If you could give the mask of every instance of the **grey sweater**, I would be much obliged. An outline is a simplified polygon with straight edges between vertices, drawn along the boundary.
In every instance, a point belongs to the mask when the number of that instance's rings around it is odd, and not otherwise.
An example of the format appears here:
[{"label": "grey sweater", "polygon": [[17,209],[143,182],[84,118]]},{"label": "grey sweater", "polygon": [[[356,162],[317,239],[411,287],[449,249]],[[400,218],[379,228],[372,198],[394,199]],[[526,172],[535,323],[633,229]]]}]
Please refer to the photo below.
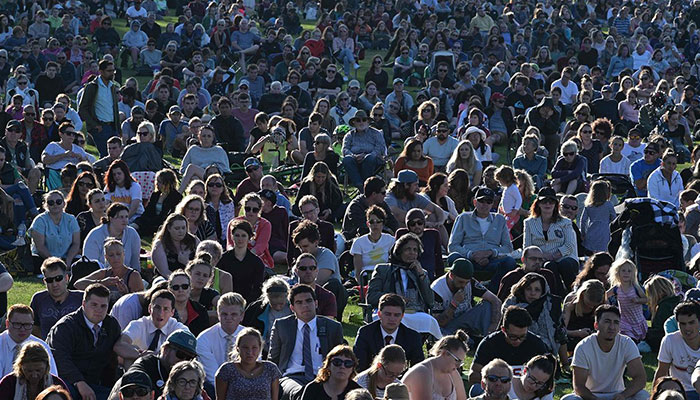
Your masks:
[{"label": "grey sweater", "polygon": [[491,213],[486,219],[491,223],[485,234],[481,234],[481,228],[474,212],[465,212],[458,216],[453,226],[448,245],[448,252],[456,252],[468,258],[473,251],[492,250],[493,258],[513,252],[513,247],[510,238],[505,219],[502,215]]},{"label": "grey sweater", "polygon": [[212,164],[216,165],[220,171],[226,173],[231,172],[229,165],[229,160],[226,151],[221,147],[217,145],[209,148],[205,148],[196,145],[190,147],[187,151],[184,157],[181,165],[180,172],[184,173],[189,164],[193,164],[205,168]]}]

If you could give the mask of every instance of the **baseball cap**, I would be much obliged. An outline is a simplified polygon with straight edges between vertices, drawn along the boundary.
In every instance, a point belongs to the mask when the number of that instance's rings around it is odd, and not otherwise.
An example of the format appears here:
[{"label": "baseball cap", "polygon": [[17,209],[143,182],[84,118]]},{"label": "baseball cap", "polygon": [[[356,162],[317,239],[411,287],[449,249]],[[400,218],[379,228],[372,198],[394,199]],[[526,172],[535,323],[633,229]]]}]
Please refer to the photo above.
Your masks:
[{"label": "baseball cap", "polygon": [[17,120],[13,119],[8,122],[6,126],[6,129],[14,128],[21,129],[21,122]]},{"label": "baseball cap", "polygon": [[464,258],[459,258],[455,260],[450,271],[453,275],[463,279],[471,279],[474,274],[474,267],[472,263],[468,259]]},{"label": "baseball cap", "polygon": [[545,187],[541,189],[540,189],[538,193],[537,199],[540,200],[548,199],[552,199],[556,201],[557,199],[556,191],[553,188],[549,187]]},{"label": "baseball cap", "polygon": [[395,78],[393,81],[393,83],[394,85],[398,83],[402,83],[403,85],[404,81],[403,79],[399,77],[400,78]]},{"label": "baseball cap", "polygon": [[354,79],[350,81],[348,85],[349,88],[360,88],[360,84],[358,80],[354,80]]},{"label": "baseball cap", "polygon": [[181,114],[182,112],[180,107],[176,105],[174,105],[169,108],[169,114],[175,113],[179,113]]},{"label": "baseball cap", "polygon": [[408,226],[408,222],[412,221],[413,220],[419,219],[424,221],[425,219],[425,215],[422,209],[417,208],[413,208],[408,211],[406,215],[405,220],[405,221]]},{"label": "baseball cap", "polygon": [[654,142],[649,142],[646,147],[645,149],[650,149],[658,153],[660,152],[660,148],[658,144]]},{"label": "baseball cap", "polygon": [[240,87],[245,86],[246,88],[250,88],[250,85],[248,80],[247,80],[244,79],[239,82],[238,88],[242,88]]},{"label": "baseball cap", "polygon": [[504,99],[505,99],[505,96],[500,92],[494,92],[491,97],[491,101],[499,100]]},{"label": "baseball cap", "polygon": [[419,181],[418,176],[415,171],[409,170],[402,170],[397,174],[397,178],[393,179],[397,182],[405,184],[409,184],[414,183]]},{"label": "baseball cap", "polygon": [[194,335],[190,332],[183,329],[179,329],[172,333],[168,337],[165,343],[172,345],[193,355],[197,355],[196,344],[197,346],[197,341]]},{"label": "baseball cap", "polygon": [[251,167],[258,167],[261,165],[259,161],[254,157],[248,157],[244,162],[244,167],[246,171]]},{"label": "baseball cap", "polygon": [[495,194],[493,190],[485,186],[482,186],[477,189],[475,197],[478,200],[488,198],[493,200],[495,198]]},{"label": "baseball cap", "polygon": [[133,369],[126,372],[122,377],[121,382],[120,389],[123,389],[134,386],[146,388],[150,391],[152,390],[152,383],[150,378],[145,372],[138,369]]},{"label": "baseball cap", "polygon": [[602,88],[602,92],[612,92],[612,89],[610,85],[604,85]]}]

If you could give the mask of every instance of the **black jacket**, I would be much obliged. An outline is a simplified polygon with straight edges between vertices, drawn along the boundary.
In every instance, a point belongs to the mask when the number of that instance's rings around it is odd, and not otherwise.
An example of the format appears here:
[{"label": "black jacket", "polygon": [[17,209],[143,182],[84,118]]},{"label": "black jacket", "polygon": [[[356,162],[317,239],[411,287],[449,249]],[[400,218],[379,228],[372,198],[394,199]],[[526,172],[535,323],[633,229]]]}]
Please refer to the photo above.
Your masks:
[{"label": "black jacket", "polygon": [[225,117],[218,115],[212,119],[211,124],[215,128],[216,140],[218,144],[228,151],[241,152],[245,151],[245,142],[244,129],[240,121],[235,116]]},{"label": "black jacket", "polygon": [[139,232],[142,236],[145,234],[153,234],[156,230],[165,220],[167,216],[175,212],[175,208],[182,199],[182,195],[177,190],[171,190],[163,201],[161,211],[159,214],[156,210],[156,206],[162,193],[155,191],[153,192],[145,209],[143,214],[135,221],[139,227]]},{"label": "black jacket", "polygon": [[[386,344],[382,335],[380,321],[378,320],[366,325],[362,326],[357,333],[353,350],[358,359],[358,370],[362,371],[370,367],[374,358]],[[406,351],[406,358],[410,365],[415,365],[424,360],[424,356],[422,348],[422,339],[420,333],[401,324],[398,329],[396,337],[395,344],[399,345]]]},{"label": "black jacket", "polygon": [[47,340],[55,359],[60,378],[73,385],[77,382],[84,381],[89,384],[96,384],[111,387],[116,380],[115,369],[110,368],[117,359],[112,349],[121,336],[121,328],[117,320],[108,314],[102,323],[97,345],[93,345],[94,335],[86,323],[82,307],[77,310],[63,317],[53,327],[47,336]]}]

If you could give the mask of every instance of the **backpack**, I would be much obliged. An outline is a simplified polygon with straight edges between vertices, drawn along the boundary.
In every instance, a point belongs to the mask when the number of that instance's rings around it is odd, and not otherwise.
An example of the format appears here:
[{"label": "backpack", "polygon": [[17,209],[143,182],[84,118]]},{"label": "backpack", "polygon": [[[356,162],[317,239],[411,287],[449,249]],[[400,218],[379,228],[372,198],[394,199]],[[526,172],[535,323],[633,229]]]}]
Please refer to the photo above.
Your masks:
[{"label": "backpack", "polygon": [[70,268],[70,280],[68,286],[68,290],[75,290],[74,283],[81,279],[100,269],[100,264],[96,261],[91,260],[84,255],[72,264]]}]

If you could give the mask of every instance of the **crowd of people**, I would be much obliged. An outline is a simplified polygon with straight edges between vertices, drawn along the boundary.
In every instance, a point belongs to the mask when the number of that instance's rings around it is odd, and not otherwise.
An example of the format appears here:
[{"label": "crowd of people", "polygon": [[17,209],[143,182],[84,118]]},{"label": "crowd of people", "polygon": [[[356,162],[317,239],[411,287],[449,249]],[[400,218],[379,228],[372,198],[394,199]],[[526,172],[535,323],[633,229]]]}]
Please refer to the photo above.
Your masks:
[{"label": "crowd of people", "polygon": [[[0,251],[32,254],[22,267],[46,286],[26,304],[7,304],[17,268],[0,264],[0,398],[19,400],[207,400],[211,399],[290,400],[459,400],[554,399],[556,388],[566,400],[700,399],[700,145],[700,14],[700,1],[528,0],[476,2],[472,0],[210,1],[201,0],[9,1],[0,5]],[[348,303],[357,299],[363,321],[351,346],[347,343]],[[656,357],[653,379],[648,379],[642,356]]]}]

